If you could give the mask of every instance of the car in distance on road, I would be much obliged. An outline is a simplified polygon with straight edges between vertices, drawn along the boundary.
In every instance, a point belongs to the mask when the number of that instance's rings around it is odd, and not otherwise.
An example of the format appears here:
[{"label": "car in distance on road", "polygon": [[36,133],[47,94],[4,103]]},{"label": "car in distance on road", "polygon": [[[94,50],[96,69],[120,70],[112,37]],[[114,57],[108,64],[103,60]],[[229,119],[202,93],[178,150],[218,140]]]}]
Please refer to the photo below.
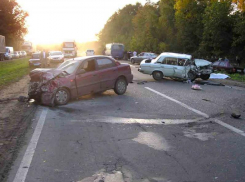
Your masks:
[{"label": "car in distance on road", "polygon": [[93,56],[95,53],[95,51],[93,50],[87,50],[86,52],[86,56]]},{"label": "car in distance on road", "polygon": [[13,55],[12,56],[13,59],[17,59],[21,57],[20,56],[18,52],[19,51],[14,51]]},{"label": "car in distance on road", "polygon": [[28,54],[24,51],[20,51],[22,55],[22,57],[26,57],[27,55]]},{"label": "car in distance on road", "polygon": [[212,65],[214,70],[220,71],[224,71],[223,70],[228,72],[229,73],[244,73],[244,68],[240,67],[235,63],[230,62],[232,61],[219,60],[215,62]]},{"label": "car in distance on road", "polygon": [[201,59],[196,59],[192,60],[192,55],[173,53],[166,52],[161,54],[157,57],[158,58],[152,60],[148,59],[142,61],[138,70],[140,72],[146,74],[152,75],[154,79],[158,81],[162,79],[164,77],[179,78],[181,79],[194,81],[195,79],[199,77],[205,80],[209,79],[211,72],[212,74],[212,69],[211,62]]},{"label": "car in distance on road", "polygon": [[144,52],[140,53],[138,56],[134,56],[130,58],[130,60],[132,64],[139,63],[143,60],[146,59],[155,59],[157,56],[157,54],[148,52]]},{"label": "car in distance on road", "polygon": [[19,58],[22,58],[23,56],[22,52],[21,51],[17,51],[19,55]]},{"label": "car in distance on road", "polygon": [[113,58],[105,56],[90,56],[88,57],[80,57],[68,60],[63,63],[55,69],[36,69],[30,72],[31,82],[30,80],[29,95],[29,99],[34,99],[39,101],[45,105],[55,105],[53,104],[62,105],[67,104],[69,100],[85,95],[93,93],[105,91],[109,89],[114,89],[116,94],[121,95],[125,93],[127,88],[128,83],[132,82],[133,77],[130,66],[127,64],[122,64],[114,60]]},{"label": "car in distance on road", "polygon": [[64,62],[64,54],[60,51],[51,51],[50,50],[48,59],[50,63],[60,63]]},{"label": "car in distance on road", "polygon": [[33,53],[31,59],[29,59],[29,67],[40,67],[41,66],[41,62],[40,57],[41,56],[39,52],[37,53]]}]

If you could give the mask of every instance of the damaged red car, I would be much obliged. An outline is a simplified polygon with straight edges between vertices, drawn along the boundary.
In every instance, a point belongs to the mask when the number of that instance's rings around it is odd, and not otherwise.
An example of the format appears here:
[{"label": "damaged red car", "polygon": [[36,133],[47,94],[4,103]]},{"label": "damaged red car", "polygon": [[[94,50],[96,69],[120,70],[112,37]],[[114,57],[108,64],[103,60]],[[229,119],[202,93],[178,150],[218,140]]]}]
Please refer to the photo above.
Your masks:
[{"label": "damaged red car", "polygon": [[126,92],[128,83],[132,82],[133,78],[129,64],[122,64],[110,57],[104,56],[91,56],[89,57],[84,57],[72,59],[68,60],[61,64],[58,68],[54,69],[36,69],[30,72],[30,77],[31,79],[29,87],[29,99],[34,99],[40,102],[45,105],[53,106],[54,104],[59,105],[64,105],[68,103],[70,99],[73,99],[85,95],[93,93],[105,91],[113,88],[116,94],[121,95]]}]

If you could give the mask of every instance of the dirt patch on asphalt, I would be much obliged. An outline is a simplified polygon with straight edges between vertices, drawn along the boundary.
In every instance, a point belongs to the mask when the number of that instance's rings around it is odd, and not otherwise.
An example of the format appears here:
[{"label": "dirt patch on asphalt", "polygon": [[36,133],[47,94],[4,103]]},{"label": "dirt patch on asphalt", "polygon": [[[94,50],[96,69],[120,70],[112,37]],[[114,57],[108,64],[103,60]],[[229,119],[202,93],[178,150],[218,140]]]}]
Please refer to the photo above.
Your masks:
[{"label": "dirt patch on asphalt", "polygon": [[[26,132],[32,121],[32,118],[36,110],[36,106],[33,104],[28,102],[28,103],[19,102],[16,100],[11,101],[0,102],[0,181],[4,180],[11,166],[11,164],[15,157],[24,135]],[[28,92],[29,75],[25,76],[17,82],[12,84],[7,87],[0,89],[0,99],[14,98],[21,96],[27,96]]]}]

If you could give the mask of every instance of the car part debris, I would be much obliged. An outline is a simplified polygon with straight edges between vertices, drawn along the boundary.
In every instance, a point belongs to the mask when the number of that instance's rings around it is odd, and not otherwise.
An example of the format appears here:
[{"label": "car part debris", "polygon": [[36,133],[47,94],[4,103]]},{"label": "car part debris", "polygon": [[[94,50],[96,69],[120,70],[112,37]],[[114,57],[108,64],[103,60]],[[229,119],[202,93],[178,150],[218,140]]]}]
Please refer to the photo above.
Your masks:
[{"label": "car part debris", "polygon": [[194,90],[202,90],[202,89],[199,85],[195,84],[194,85],[193,84],[191,88]]},{"label": "car part debris", "polygon": [[196,84],[207,85],[220,86],[226,86],[224,84],[210,81],[198,80],[195,81]]},{"label": "car part debris", "polygon": [[138,82],[137,84],[142,85],[148,82],[146,81],[140,81],[142,82]]},{"label": "car part debris", "polygon": [[25,102],[29,100],[29,98],[24,96],[19,96],[18,101],[21,102]]},{"label": "car part debris", "polygon": [[241,114],[237,112],[234,112],[230,115],[234,118],[239,119],[241,116]]},{"label": "car part debris", "polygon": [[0,102],[5,102],[9,101],[18,100],[20,102],[26,102],[30,99],[29,98],[24,96],[21,96],[13,98],[0,99]]}]

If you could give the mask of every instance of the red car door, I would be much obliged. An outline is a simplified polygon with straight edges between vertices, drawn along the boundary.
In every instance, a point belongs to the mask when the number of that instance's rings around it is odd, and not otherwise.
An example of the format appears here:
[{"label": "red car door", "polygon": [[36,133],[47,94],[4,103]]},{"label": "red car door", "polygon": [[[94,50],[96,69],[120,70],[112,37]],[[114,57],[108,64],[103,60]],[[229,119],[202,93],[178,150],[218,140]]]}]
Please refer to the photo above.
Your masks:
[{"label": "red car door", "polygon": [[98,72],[94,59],[90,59],[92,60],[85,60],[81,65],[77,71],[76,77],[76,81],[78,96],[80,96],[100,91],[100,81],[98,75],[99,70]]},{"label": "red car door", "polygon": [[100,80],[100,86],[101,90],[105,90],[109,89],[114,88],[114,86],[115,82],[118,77],[118,71],[117,66],[115,62],[115,61],[108,58],[97,58],[96,62],[97,62],[98,67],[99,71],[98,76]]}]

